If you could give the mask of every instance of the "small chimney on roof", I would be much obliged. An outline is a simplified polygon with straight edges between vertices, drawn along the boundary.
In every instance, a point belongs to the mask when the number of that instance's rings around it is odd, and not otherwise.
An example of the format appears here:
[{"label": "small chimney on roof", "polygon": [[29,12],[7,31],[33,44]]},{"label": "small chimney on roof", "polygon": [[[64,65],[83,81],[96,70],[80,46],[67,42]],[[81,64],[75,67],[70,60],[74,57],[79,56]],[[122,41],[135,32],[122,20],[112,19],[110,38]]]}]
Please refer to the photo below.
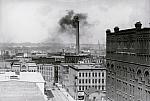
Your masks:
[{"label": "small chimney on roof", "polygon": [[141,29],[142,25],[140,21],[138,21],[137,23],[136,21],[135,28],[137,29]]},{"label": "small chimney on roof", "polygon": [[114,32],[119,32],[119,27],[117,25],[114,29]]}]

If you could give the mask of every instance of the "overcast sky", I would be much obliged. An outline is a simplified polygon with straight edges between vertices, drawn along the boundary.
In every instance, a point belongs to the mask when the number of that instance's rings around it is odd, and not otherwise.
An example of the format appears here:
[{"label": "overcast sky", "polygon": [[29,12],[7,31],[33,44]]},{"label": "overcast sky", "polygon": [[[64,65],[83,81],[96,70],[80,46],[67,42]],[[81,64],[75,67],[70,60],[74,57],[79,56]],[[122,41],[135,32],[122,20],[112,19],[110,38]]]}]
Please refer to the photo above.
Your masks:
[{"label": "overcast sky", "polygon": [[0,42],[52,42],[52,41],[64,43],[66,42],[73,43],[75,42],[75,36],[71,36],[66,33],[58,33],[59,25],[58,23],[61,18],[66,15],[68,9],[69,10],[74,10],[74,12],[79,13],[86,13],[88,17],[87,18],[88,22],[92,25],[88,28],[80,31],[82,32],[79,33],[85,33],[80,37],[81,43],[96,43],[100,40],[100,44],[105,42],[105,30],[109,28],[113,31],[114,26],[119,26],[121,30],[122,29],[129,28],[133,28],[136,21],[140,21],[143,25],[143,27],[150,27],[150,4],[149,0],[0,0]]}]

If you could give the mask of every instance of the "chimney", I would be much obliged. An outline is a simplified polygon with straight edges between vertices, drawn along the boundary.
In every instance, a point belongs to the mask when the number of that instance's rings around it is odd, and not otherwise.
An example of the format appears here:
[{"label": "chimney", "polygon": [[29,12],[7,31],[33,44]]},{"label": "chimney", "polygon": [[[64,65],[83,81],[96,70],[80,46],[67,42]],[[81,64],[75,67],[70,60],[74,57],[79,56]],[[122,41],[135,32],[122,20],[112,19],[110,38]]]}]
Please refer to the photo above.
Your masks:
[{"label": "chimney", "polygon": [[110,28],[109,30],[108,28],[106,31],[106,34],[110,34],[111,32]]},{"label": "chimney", "polygon": [[76,54],[79,54],[80,50],[80,45],[79,40],[80,42],[79,37],[79,17],[78,16],[74,16],[73,23],[74,21],[74,26],[76,29]]},{"label": "chimney", "polygon": [[119,32],[119,27],[117,25],[114,29],[114,32]]},{"label": "chimney", "polygon": [[142,25],[140,21],[138,22],[136,22],[135,27],[137,29],[141,29]]}]

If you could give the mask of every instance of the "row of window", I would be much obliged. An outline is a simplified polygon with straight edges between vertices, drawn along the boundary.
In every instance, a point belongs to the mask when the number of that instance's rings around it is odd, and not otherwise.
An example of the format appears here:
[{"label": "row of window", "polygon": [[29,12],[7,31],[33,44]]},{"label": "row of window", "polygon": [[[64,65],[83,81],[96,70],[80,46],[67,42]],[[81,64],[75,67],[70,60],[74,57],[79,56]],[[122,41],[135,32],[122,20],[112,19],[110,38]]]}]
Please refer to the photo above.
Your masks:
[{"label": "row of window", "polygon": [[102,86],[98,85],[97,87],[97,85],[93,86],[95,85],[91,86],[90,85],[88,86],[79,86],[79,91],[83,91],[88,89],[92,87],[94,87],[96,89],[101,90],[105,90],[105,86],[103,84]]},{"label": "row of window", "polygon": [[53,74],[53,72],[47,71],[37,71],[43,74],[48,75]]},{"label": "row of window", "polygon": [[50,82],[54,79],[53,77],[45,76],[43,76],[44,80]]},{"label": "row of window", "polygon": [[[93,82],[91,83],[101,83],[101,79],[79,79],[79,84],[82,84],[80,83],[84,84],[85,82],[85,84]],[[104,84],[104,79],[102,79],[102,84]]]},{"label": "row of window", "polygon": [[102,62],[101,58],[100,60],[94,59],[90,59],[92,60],[83,60],[85,64],[86,63],[92,63],[93,62],[98,63],[102,63]]},{"label": "row of window", "polygon": [[[122,91],[120,92],[128,93],[128,91],[130,96],[132,96],[130,95],[135,96],[136,93],[136,96],[139,96],[137,97],[142,98],[143,94],[143,89],[139,87],[137,88],[135,88],[135,85],[129,84],[120,80],[117,79],[116,86],[117,88],[115,89]],[[109,87],[107,88],[108,92],[108,95],[109,93],[112,98],[113,98],[113,95],[114,87],[112,88],[113,87]],[[146,97],[145,95],[146,99],[145,97],[146,101],[150,101],[150,91],[146,91],[145,89]],[[111,79],[108,75],[108,81],[107,79],[108,83],[108,84],[112,85],[112,86],[116,84],[113,82],[114,80],[114,78]],[[124,99],[124,96],[121,96],[120,98],[120,94],[118,98],[117,96],[117,101],[123,101],[121,100],[119,99]]]},{"label": "row of window", "polygon": [[[94,72],[96,73],[92,72],[94,73],[79,73],[79,77],[92,77],[90,76],[95,77],[101,77],[101,73],[99,72],[100,73]],[[102,71],[102,77],[106,76],[105,75],[104,71],[103,73]]]},{"label": "row of window", "polygon": [[44,67],[39,67],[36,69],[41,70],[51,70],[52,72],[53,68],[53,67],[46,68]]},{"label": "row of window", "polygon": [[[138,96],[137,94],[138,98],[139,99],[144,99],[144,101],[150,101],[150,91],[145,90],[145,96],[143,98],[143,94],[141,88],[138,88],[138,94],[137,92]],[[127,98],[127,96],[121,94],[117,94],[117,100],[115,101],[128,101],[127,99],[129,99],[129,101],[130,101],[134,101],[135,97],[133,96],[129,96],[131,97]]]},{"label": "row of window", "polygon": [[28,72],[26,71],[31,72],[37,72],[37,70],[11,70],[9,71],[16,72]]}]

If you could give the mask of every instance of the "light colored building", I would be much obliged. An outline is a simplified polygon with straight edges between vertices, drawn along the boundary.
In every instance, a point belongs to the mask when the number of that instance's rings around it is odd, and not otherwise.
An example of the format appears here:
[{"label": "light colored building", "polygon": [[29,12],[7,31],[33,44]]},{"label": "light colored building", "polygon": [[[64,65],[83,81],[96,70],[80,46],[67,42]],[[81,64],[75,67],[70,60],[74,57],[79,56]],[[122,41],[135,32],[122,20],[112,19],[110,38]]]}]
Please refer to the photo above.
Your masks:
[{"label": "light colored building", "polygon": [[43,51],[32,51],[31,54],[32,57],[47,57],[47,53]]},{"label": "light colored building", "polygon": [[4,73],[0,73],[0,101],[11,101],[9,100],[14,101],[44,101],[44,84],[45,82],[41,74],[37,72],[4,72],[6,73],[2,72]]},{"label": "light colored building", "polygon": [[65,59],[65,57],[63,56],[52,56],[50,57],[55,58],[55,61],[58,62],[64,63]]},{"label": "light colored building", "polygon": [[0,61],[0,71],[4,71],[5,72],[6,71],[10,71],[11,69],[11,62]]},{"label": "light colored building", "polygon": [[103,56],[91,56],[90,58],[86,58],[81,61],[78,62],[81,63],[87,63],[85,64],[90,63],[103,64],[105,63],[105,57]]},{"label": "light colored building", "polygon": [[54,82],[54,65],[50,64],[37,64],[38,68],[38,73],[39,71],[42,75],[47,84],[55,83]]},{"label": "light colored building", "polygon": [[37,66],[35,62],[27,62],[26,65],[27,63],[28,70],[26,71],[33,72],[37,72]]},{"label": "light colored building", "polygon": [[11,69],[13,70],[11,71],[21,71],[21,63],[20,62],[16,62],[14,63],[13,64]]},{"label": "light colored building", "polygon": [[64,75],[68,78],[63,78],[66,80],[63,83],[64,86],[74,99],[84,99],[84,95],[83,95],[85,91],[93,87],[95,89],[98,91],[100,91],[105,92],[106,88],[106,68],[102,65],[95,65],[91,64],[93,65],[88,64],[90,65],[84,64],[80,64],[76,65],[70,65],[69,68],[68,72],[68,76]]},{"label": "light colored building", "polygon": [[37,72],[37,65],[33,62],[14,62],[11,69],[13,70],[11,71],[15,71],[26,72]]}]

